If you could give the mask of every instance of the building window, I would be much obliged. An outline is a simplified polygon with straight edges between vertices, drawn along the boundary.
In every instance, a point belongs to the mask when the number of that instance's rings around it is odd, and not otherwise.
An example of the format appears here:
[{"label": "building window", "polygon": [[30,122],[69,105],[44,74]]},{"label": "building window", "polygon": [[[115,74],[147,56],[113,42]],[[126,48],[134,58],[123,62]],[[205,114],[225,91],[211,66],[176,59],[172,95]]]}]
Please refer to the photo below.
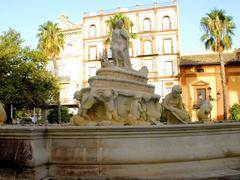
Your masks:
[{"label": "building window", "polygon": [[151,72],[153,71],[153,63],[152,59],[147,59],[143,61],[145,62],[144,63],[150,73]]},{"label": "building window", "polygon": [[89,30],[89,38],[93,38],[96,37],[96,26],[94,25],[90,25]]},{"label": "building window", "polygon": [[173,53],[172,39],[164,39],[163,42],[163,54],[169,54]]},{"label": "building window", "polygon": [[60,62],[58,66],[58,79],[61,85],[62,84],[66,84],[70,83],[70,76],[69,76],[67,71],[68,67],[67,69],[67,64],[65,64],[61,62]]},{"label": "building window", "polygon": [[162,20],[162,29],[165,30],[171,29],[171,21],[169,16],[164,16]]},{"label": "building window", "polygon": [[145,42],[144,40],[144,44],[143,48],[145,49],[143,49],[144,53],[144,55],[148,55],[152,54],[152,42],[150,40],[146,40]]},{"label": "building window", "polygon": [[67,55],[68,54],[72,54],[73,52],[73,47],[72,43],[67,43],[64,49],[65,54]]},{"label": "building window", "polygon": [[165,70],[164,68],[165,72],[165,76],[173,76],[173,62],[171,61],[166,61],[164,62],[164,66]]},{"label": "building window", "polygon": [[95,67],[90,67],[89,70],[89,77],[95,76],[96,74],[96,72],[97,68]]},{"label": "building window", "polygon": [[204,68],[200,67],[196,67],[196,71],[197,73],[201,73],[204,72]]},{"label": "building window", "polygon": [[171,93],[172,89],[172,87],[165,87],[164,90],[163,94],[164,92],[163,97],[164,97],[170,93]]},{"label": "building window", "polygon": [[58,65],[58,76],[64,76],[65,74],[65,67],[64,69],[65,65],[65,63],[64,65],[61,61]]},{"label": "building window", "polygon": [[133,49],[133,47],[130,47],[129,50],[129,55],[130,57],[134,56]]},{"label": "building window", "polygon": [[151,31],[151,22],[150,18],[145,18],[143,22],[143,30],[144,32],[149,31]]},{"label": "building window", "polygon": [[138,71],[141,67],[141,61],[138,59],[131,59],[132,69],[133,67],[133,69]]},{"label": "building window", "polygon": [[67,100],[67,87],[63,86],[61,86],[60,93],[61,102],[63,102],[66,98]]},{"label": "building window", "polygon": [[91,60],[96,60],[97,58],[97,47],[96,46],[92,46],[90,47],[89,48],[89,55],[88,59]]},{"label": "building window", "polygon": [[208,92],[209,85],[210,84],[201,80],[196,82],[195,82],[191,84],[193,87],[194,97],[191,96],[192,99],[193,97],[192,108],[195,109],[199,109],[202,102],[206,100],[207,98],[208,100],[209,94],[209,90]]},{"label": "building window", "polygon": [[196,89],[197,97],[197,104],[199,105],[204,101],[206,100],[206,88],[198,88]]}]

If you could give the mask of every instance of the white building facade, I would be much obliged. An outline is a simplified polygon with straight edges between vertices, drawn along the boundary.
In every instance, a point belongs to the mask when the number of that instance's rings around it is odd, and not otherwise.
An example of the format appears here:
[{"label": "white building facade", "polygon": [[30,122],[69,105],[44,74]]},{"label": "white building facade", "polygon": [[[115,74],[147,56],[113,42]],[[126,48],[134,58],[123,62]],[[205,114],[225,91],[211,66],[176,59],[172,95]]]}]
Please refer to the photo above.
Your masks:
[{"label": "white building facade", "polygon": [[117,12],[121,12],[128,16],[134,25],[131,31],[137,34],[137,38],[132,41],[133,46],[129,50],[130,58],[133,69],[138,70],[147,65],[149,72],[149,84],[155,85],[155,93],[159,94],[163,97],[168,94],[174,84],[178,84],[179,64],[179,52],[178,19],[177,6],[175,1],[167,3],[161,4],[156,3],[146,6],[142,6],[138,5],[130,8],[117,8],[116,10],[108,11],[101,11],[94,13],[85,13],[83,17],[83,52],[84,86],[88,86],[88,78],[95,75],[96,70],[101,67],[101,60],[104,50],[104,41],[107,37],[108,29],[106,23],[107,20]]},{"label": "white building facade", "polygon": [[[155,86],[155,93],[161,95],[162,98],[170,92],[172,86],[179,83],[179,61],[180,57],[179,50],[179,44],[178,15],[176,1],[160,4],[156,3],[142,6],[138,5],[128,8],[118,8],[114,10],[106,11],[100,11],[93,13],[84,13],[82,24],[73,24],[66,16],[62,15],[59,17],[57,22],[65,36],[65,46],[60,55],[59,62],[59,73],[61,85],[61,101],[63,105],[76,104],[73,99],[73,95],[75,91],[88,86],[88,78],[96,75],[97,69],[101,68],[101,61],[104,51],[104,41],[107,37],[108,29],[106,23],[107,20],[117,12],[121,12],[128,16],[133,23],[132,32],[136,33],[137,37],[136,39],[132,40],[132,46],[129,50],[130,58],[133,69],[138,70],[147,65],[149,72],[149,79],[148,83]],[[108,53],[110,57],[112,55],[108,46]]]},{"label": "white building facade", "polygon": [[64,41],[65,41],[64,48],[60,54],[58,61],[58,73],[60,84],[61,91],[60,92],[60,96],[61,104],[64,105],[76,105],[76,103],[73,97],[75,91],[81,89],[83,86],[83,78],[82,45],[82,24],[75,24],[69,21],[68,17],[63,15],[62,15],[58,17],[57,22],[59,27],[61,28],[65,38]]}]

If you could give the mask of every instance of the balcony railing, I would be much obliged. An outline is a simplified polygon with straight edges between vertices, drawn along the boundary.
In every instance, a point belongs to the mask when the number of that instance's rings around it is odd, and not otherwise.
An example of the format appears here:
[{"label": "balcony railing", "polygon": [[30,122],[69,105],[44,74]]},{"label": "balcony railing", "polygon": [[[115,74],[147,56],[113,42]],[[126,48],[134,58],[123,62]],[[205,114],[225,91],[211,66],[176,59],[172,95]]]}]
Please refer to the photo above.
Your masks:
[{"label": "balcony railing", "polygon": [[61,105],[77,105],[77,101],[72,98],[60,98]]},{"label": "balcony railing", "polygon": [[119,8],[106,10],[101,10],[96,12],[90,13],[84,12],[83,16],[85,17],[101,15],[108,14],[112,14],[118,12],[123,12],[139,10],[149,9],[153,8],[157,8],[167,6],[172,6],[177,4],[173,1],[169,1],[169,0],[164,2],[162,1],[160,2],[156,2],[152,4],[138,5],[133,6],[125,8],[117,7]]},{"label": "balcony railing", "polygon": [[59,76],[58,79],[59,79],[59,83],[62,84],[69,84],[70,82],[70,76]]}]

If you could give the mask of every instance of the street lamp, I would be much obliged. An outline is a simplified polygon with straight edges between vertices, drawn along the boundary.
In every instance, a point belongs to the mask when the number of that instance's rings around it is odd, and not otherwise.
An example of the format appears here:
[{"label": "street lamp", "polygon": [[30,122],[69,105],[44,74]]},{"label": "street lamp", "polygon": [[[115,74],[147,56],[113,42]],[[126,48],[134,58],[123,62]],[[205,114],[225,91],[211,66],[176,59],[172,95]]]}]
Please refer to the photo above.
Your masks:
[{"label": "street lamp", "polygon": [[209,93],[208,97],[209,101],[212,101],[211,93],[211,89],[210,85],[207,89],[208,91],[208,95]]},{"label": "street lamp", "polygon": [[217,99],[219,99],[221,97],[221,93],[218,91],[216,95],[217,95]]}]

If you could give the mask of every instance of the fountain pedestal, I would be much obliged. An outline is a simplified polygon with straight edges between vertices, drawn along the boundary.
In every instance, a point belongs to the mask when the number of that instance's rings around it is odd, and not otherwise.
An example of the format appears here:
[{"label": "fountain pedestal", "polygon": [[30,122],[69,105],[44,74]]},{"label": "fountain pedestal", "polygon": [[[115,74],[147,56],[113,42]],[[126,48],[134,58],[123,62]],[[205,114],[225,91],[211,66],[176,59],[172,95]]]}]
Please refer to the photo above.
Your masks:
[{"label": "fountain pedestal", "polygon": [[144,68],[140,71],[136,71],[132,69],[127,68],[113,67],[106,67],[98,70],[95,77],[89,77],[89,86],[91,87],[81,89],[82,90],[75,93],[75,98],[80,101],[80,105],[79,114],[75,116],[73,121],[75,125],[87,125],[91,124],[100,125],[122,125],[126,124],[128,125],[151,124],[158,124],[160,119],[161,113],[161,107],[159,103],[160,96],[155,94],[154,93],[154,86],[147,84],[147,72]]}]

